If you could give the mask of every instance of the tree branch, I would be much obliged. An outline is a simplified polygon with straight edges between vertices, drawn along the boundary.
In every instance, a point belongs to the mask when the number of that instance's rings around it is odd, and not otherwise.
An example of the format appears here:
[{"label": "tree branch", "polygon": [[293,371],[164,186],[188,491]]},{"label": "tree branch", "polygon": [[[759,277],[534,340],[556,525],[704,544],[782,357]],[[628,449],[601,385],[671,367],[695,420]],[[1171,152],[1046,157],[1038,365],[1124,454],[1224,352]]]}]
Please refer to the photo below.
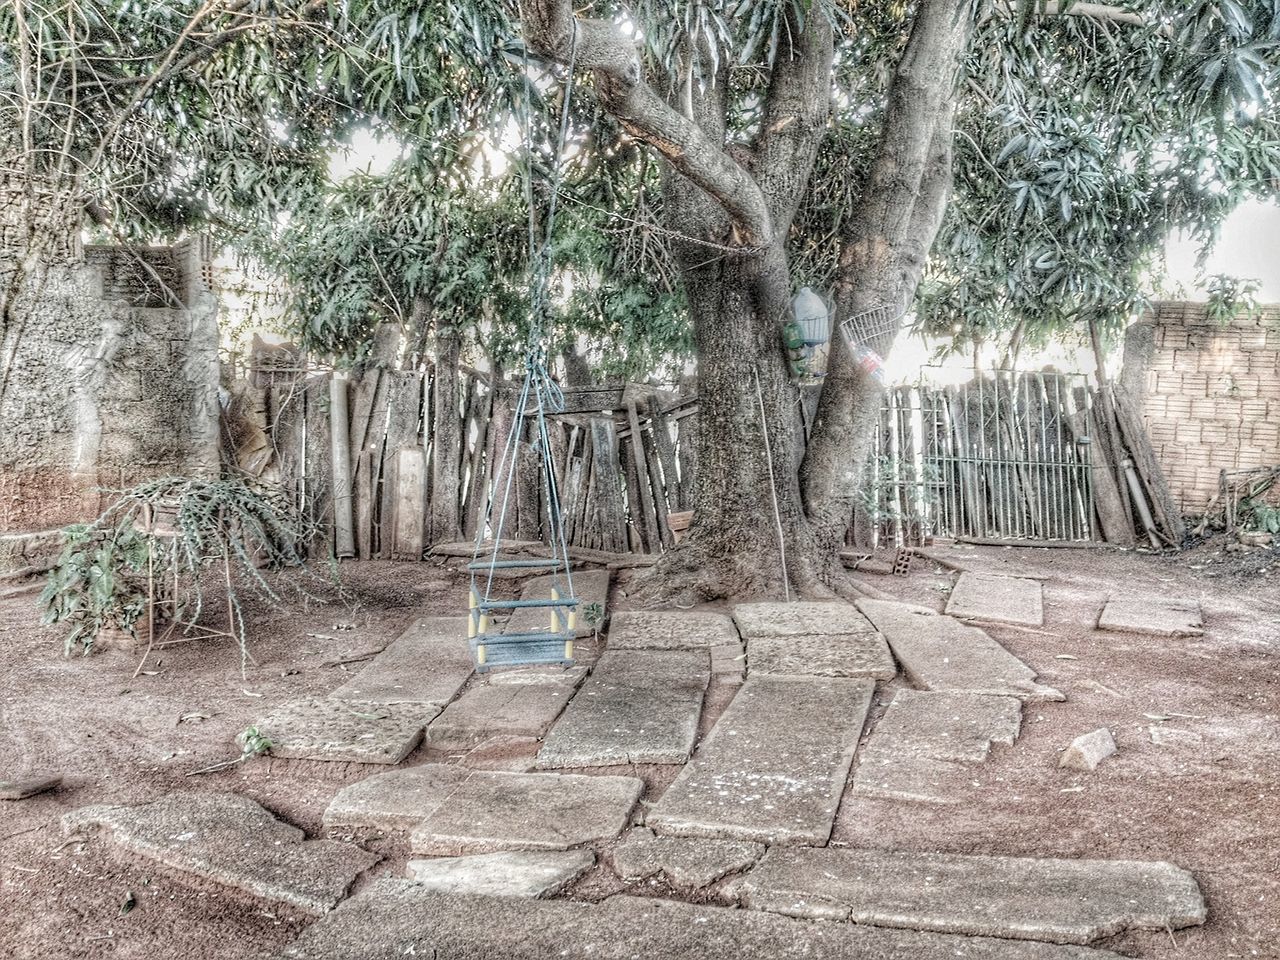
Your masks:
[{"label": "tree branch", "polygon": [[766,96],[761,129],[754,147],[756,176],[769,200],[776,228],[781,233],[788,229],[810,177],[814,161],[830,115],[831,99],[831,74],[834,51],[833,29],[829,19],[814,5],[802,22],[793,6],[787,9],[787,39],[778,52]]},{"label": "tree branch", "polygon": [[[1099,20],[1104,20],[1126,25],[1143,27],[1152,25],[1144,15],[1115,5],[1099,3],[1079,2],[1067,6],[1062,0],[1047,0],[1042,11],[1037,11],[1044,16],[1076,16]],[[1029,0],[1000,0],[993,8],[1007,15],[1016,13],[1020,5]],[[1161,27],[1161,32],[1165,31],[1165,27]]]},{"label": "tree branch", "polygon": [[764,193],[748,171],[738,163],[695,122],[670,106],[643,80],[636,45],[608,21],[576,19],[570,0],[528,0],[524,9],[524,33],[531,49],[564,65],[571,61],[594,72],[597,96],[605,110],[615,117],[629,134],[655,148],[674,169],[711,196],[728,212],[735,224],[738,243],[753,246],[768,245],[776,236]]}]

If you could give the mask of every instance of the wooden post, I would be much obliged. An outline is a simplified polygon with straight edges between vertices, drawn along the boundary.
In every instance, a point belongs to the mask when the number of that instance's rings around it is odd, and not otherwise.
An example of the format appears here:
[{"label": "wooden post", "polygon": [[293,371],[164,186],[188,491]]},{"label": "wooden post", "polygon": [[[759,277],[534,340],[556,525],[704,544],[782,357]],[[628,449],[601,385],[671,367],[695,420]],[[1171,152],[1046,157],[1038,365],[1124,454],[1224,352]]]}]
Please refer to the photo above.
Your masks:
[{"label": "wooden post", "polygon": [[355,546],[353,524],[351,453],[349,440],[348,397],[349,380],[346,374],[335,371],[330,380],[330,406],[331,450],[334,508],[335,554],[338,558],[349,558],[355,556]]},{"label": "wooden post", "polygon": [[635,403],[628,400],[626,405],[630,436],[632,458],[636,466],[640,496],[640,510],[646,541],[650,546],[651,552],[659,552],[662,536],[661,529],[658,525],[653,495],[649,487],[647,463],[644,452],[638,415]]},{"label": "wooden post", "polygon": [[393,541],[392,558],[399,560],[421,560],[423,555],[423,514],[425,507],[426,461],[425,452],[421,446],[414,445],[400,448],[396,456],[396,486],[394,502]]}]

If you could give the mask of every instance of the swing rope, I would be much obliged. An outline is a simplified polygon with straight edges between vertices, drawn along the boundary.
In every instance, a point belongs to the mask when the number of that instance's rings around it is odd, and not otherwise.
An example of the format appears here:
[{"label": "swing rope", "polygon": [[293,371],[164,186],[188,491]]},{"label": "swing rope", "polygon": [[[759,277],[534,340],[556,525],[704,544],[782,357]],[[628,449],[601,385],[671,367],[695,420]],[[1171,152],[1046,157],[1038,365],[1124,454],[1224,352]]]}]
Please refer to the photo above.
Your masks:
[{"label": "swing rope", "polygon": [[[528,216],[528,253],[530,268],[529,327],[525,352],[525,372],[512,423],[495,476],[504,486],[494,526],[495,497],[490,497],[483,520],[477,526],[475,548],[470,566],[472,581],[471,643],[479,669],[486,669],[488,646],[507,647],[502,663],[572,662],[572,640],[575,616],[561,617],[561,608],[576,609],[566,535],[546,415],[563,411],[564,398],[547,365],[548,345],[545,333],[554,231],[570,117],[579,30],[574,22],[558,132],[551,160],[550,194],[543,233],[539,239],[534,203],[533,176],[532,86],[527,45],[523,52],[523,123],[526,153],[524,187]],[[505,564],[499,558],[520,455],[521,437],[531,401],[534,405],[537,446],[542,468],[541,492],[546,496],[552,552],[546,563],[514,561],[515,566],[547,566],[559,574],[562,568],[568,597],[561,599],[554,590],[550,601],[518,601],[511,606],[546,606],[552,609],[552,632],[505,638],[488,635],[488,610],[507,606],[491,599],[495,572]],[[486,561],[482,559],[484,536],[491,529],[494,543]],[[549,641],[564,641],[559,656],[548,652]],[[483,594],[478,590],[477,573],[486,572]]]}]

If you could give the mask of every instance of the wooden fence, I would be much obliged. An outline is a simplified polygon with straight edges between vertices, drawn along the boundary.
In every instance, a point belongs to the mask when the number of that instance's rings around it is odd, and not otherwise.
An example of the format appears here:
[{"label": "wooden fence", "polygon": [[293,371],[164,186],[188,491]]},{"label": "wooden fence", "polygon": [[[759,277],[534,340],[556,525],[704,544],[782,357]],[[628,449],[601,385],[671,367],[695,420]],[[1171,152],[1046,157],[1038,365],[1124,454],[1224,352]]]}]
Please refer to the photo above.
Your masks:
[{"label": "wooden fence", "polygon": [[[420,559],[426,547],[443,541],[473,540],[488,516],[490,491],[511,491],[503,537],[522,540],[549,540],[552,534],[547,493],[541,478],[531,416],[519,431],[520,451],[512,477],[496,476],[511,429],[518,385],[475,371],[464,371],[454,404],[440,396],[440,380],[430,371],[372,370],[353,380],[286,367],[262,368],[236,384],[225,420],[230,455],[247,472],[279,482],[293,496],[312,532],[312,555],[367,558]],[[572,546],[611,553],[657,553],[675,542],[668,515],[690,509],[696,468],[693,447],[696,401],[677,392],[643,385],[565,390],[565,410],[547,420],[567,539]],[[457,417],[458,457],[438,448],[434,427],[440,402]],[[432,530],[442,516],[457,520]]]}]

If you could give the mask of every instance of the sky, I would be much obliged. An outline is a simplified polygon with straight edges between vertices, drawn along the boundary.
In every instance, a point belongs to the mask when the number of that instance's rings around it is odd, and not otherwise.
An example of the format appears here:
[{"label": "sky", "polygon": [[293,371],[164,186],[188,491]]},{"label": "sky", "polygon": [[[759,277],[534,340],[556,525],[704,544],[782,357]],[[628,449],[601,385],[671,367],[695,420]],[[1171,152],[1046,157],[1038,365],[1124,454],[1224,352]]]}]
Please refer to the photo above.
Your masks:
[{"label": "sky", "polygon": [[[1255,297],[1262,303],[1280,303],[1280,205],[1251,201],[1243,204],[1228,218],[1223,227],[1220,240],[1209,259],[1204,272],[1209,275],[1225,273],[1242,279],[1257,279],[1262,285]],[[1171,279],[1185,284],[1192,300],[1204,299],[1204,295],[1195,291],[1197,272],[1195,261],[1197,252],[1195,243],[1185,238],[1173,237],[1166,246],[1166,256]]]}]

